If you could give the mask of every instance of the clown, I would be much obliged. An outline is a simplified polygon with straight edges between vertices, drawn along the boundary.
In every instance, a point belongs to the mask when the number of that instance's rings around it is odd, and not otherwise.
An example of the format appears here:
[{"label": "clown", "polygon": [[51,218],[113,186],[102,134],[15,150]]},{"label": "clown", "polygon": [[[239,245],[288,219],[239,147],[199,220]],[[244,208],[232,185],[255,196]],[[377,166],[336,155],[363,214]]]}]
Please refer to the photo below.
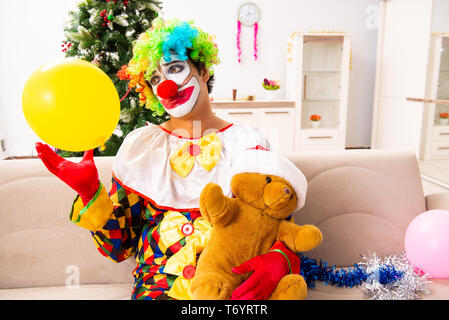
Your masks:
[{"label": "clown", "polygon": [[[229,169],[240,152],[246,149],[269,149],[269,143],[257,129],[224,121],[213,114],[209,98],[214,78],[213,66],[219,63],[217,46],[213,43],[213,38],[189,22],[156,19],[151,29],[141,35],[133,47],[133,57],[124,71],[130,87],[139,92],[141,104],[159,114],[167,112],[171,119],[160,125],[151,124],[135,130],[126,137],[113,162],[111,190],[107,192],[99,180],[93,157],[93,151],[87,151],[80,163],[74,163],[60,158],[46,145],[38,143],[36,147],[38,154],[48,169],[77,192],[70,216],[72,222],[91,231],[94,242],[100,253],[118,263],[134,255],[137,265],[134,271],[134,288],[131,299],[191,299],[190,287],[195,271],[197,257],[207,244],[212,227],[201,215],[199,209],[199,197],[204,186],[210,182],[219,183],[226,195],[231,196]],[[273,245],[275,251],[254,258],[235,270],[242,272],[253,272],[250,278],[233,292],[233,299],[267,299],[281,278],[299,263],[298,257],[279,242]]]}]

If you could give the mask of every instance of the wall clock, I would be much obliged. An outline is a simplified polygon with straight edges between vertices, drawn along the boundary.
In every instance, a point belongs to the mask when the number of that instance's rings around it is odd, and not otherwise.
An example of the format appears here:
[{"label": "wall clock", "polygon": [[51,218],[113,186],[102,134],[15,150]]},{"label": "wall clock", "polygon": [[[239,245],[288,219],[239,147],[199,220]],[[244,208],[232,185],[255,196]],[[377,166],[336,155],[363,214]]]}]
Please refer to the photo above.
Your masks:
[{"label": "wall clock", "polygon": [[248,2],[243,4],[239,7],[238,14],[238,18],[241,23],[246,26],[252,26],[260,20],[260,14],[261,16],[260,10],[256,4],[252,2]]},{"label": "wall clock", "polygon": [[259,24],[258,23],[260,19],[261,14],[260,10],[257,5],[253,2],[246,2],[241,5],[238,10],[237,19],[237,24],[238,28],[237,33],[237,39],[238,61],[240,64],[241,60],[241,47],[240,42],[242,25],[249,27],[254,26],[254,59],[257,60],[258,58],[257,40],[258,30]]}]

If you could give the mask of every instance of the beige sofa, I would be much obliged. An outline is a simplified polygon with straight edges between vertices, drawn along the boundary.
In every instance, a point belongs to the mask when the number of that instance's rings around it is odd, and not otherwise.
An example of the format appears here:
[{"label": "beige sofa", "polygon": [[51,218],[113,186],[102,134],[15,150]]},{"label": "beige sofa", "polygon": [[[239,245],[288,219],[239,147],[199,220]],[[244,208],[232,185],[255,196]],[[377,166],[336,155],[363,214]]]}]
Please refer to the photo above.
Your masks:
[{"label": "beige sofa", "polygon": [[[133,258],[118,264],[102,256],[96,249],[89,232],[69,222],[69,211],[75,194],[70,188],[49,173],[39,159],[26,160],[0,160],[0,238],[0,299],[129,299],[132,288],[132,271],[136,265]],[[322,230],[324,237],[322,245],[305,255],[339,266],[349,266],[361,261],[361,255],[377,252],[380,256],[403,251],[403,240],[406,227],[415,216],[429,209],[438,208],[449,209],[449,194],[437,194],[424,197],[417,159],[413,153],[372,150],[350,150],[352,151],[286,155],[304,172],[309,184],[306,205],[294,219],[300,224],[315,224]],[[308,299],[365,299],[360,288],[338,288],[317,283],[316,289],[309,289]],[[423,297],[427,299],[449,299],[449,278],[432,281],[430,288],[433,294]],[[101,180],[108,188],[111,175],[111,158],[95,158]]]}]

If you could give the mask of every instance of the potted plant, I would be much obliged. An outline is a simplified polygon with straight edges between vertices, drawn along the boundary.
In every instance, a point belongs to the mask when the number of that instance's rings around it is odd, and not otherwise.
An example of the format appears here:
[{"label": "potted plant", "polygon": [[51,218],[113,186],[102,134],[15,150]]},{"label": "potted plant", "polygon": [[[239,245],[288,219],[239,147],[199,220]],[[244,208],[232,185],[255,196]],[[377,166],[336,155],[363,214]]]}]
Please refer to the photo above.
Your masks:
[{"label": "potted plant", "polygon": [[320,124],[320,122],[322,118],[321,116],[317,114],[312,114],[310,118],[311,122],[313,128],[318,128]]},{"label": "potted plant", "polygon": [[445,112],[441,112],[440,114],[439,112],[439,124],[442,125],[447,125],[449,121],[449,113]]},{"label": "potted plant", "polygon": [[265,77],[262,83],[263,88],[265,89],[266,95],[267,100],[274,100],[276,90],[280,89],[280,86],[279,81],[273,80],[269,80],[266,78]]}]

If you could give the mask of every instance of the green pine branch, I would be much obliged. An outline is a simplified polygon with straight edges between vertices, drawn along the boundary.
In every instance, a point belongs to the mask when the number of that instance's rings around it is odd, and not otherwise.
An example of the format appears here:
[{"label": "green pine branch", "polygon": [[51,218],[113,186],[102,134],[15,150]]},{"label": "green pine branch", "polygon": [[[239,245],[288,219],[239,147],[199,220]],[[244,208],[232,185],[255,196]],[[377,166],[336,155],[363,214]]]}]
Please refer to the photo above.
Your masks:
[{"label": "green pine branch", "polygon": [[[96,64],[111,78],[121,98],[129,91],[127,81],[119,80],[116,75],[123,65],[127,64],[132,57],[132,45],[139,35],[150,27],[152,22],[158,15],[158,11],[161,7],[160,1],[154,0],[128,0],[125,6],[125,0],[108,1],[104,0],[86,0],[68,12],[69,19],[64,28],[65,38],[64,44],[72,44],[65,51],[65,57],[76,57]],[[114,156],[128,133],[140,127],[145,126],[147,122],[159,124],[168,120],[168,115],[159,116],[154,112],[139,106],[139,98],[137,93],[132,90],[121,103],[121,117],[116,131],[105,144],[106,150],[95,149],[94,154],[98,156]],[[82,153],[64,151],[60,149],[59,154],[64,157],[77,156],[82,156]],[[104,17],[109,18],[105,22]]]}]

